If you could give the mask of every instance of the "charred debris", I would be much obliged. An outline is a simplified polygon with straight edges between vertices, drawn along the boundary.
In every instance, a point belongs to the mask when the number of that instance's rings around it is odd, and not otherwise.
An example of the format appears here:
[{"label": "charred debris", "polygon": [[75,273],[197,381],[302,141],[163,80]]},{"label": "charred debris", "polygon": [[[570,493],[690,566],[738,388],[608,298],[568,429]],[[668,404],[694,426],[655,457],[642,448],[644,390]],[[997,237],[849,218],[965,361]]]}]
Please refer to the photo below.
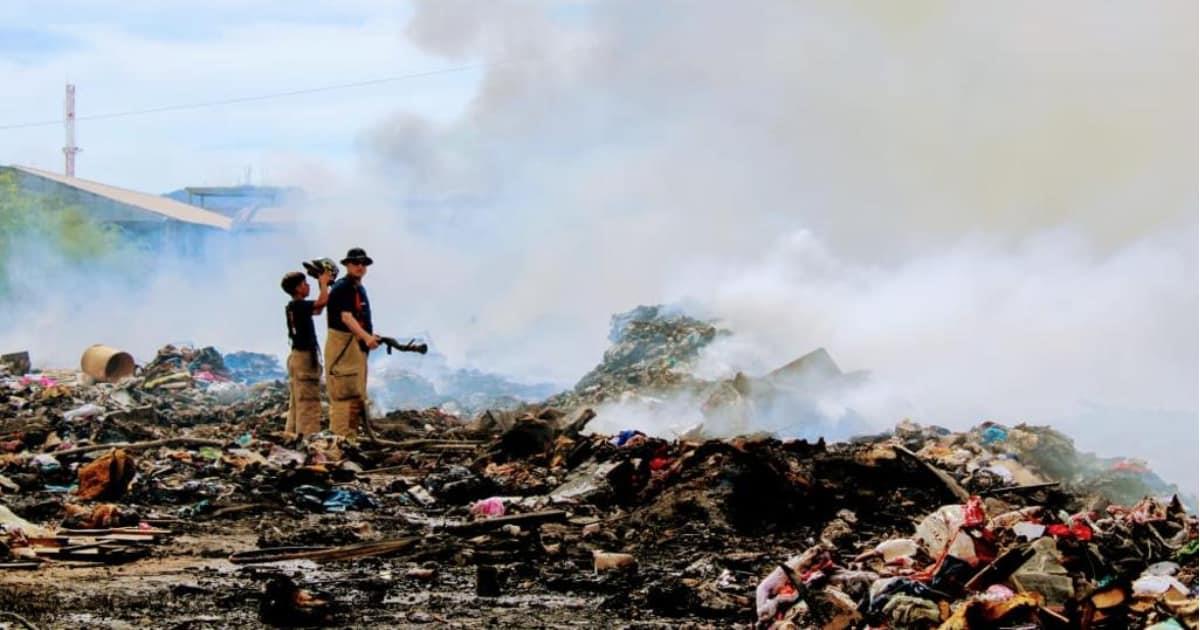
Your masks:
[{"label": "charred debris", "polygon": [[[370,438],[347,439],[323,433],[301,439],[281,434],[289,395],[273,357],[168,346],[129,376],[96,379],[74,370],[30,372],[28,354],[0,358],[0,606],[0,622],[45,627],[175,627],[400,625],[811,628],[1197,628],[1197,519],[1172,487],[1135,460],[1102,458],[1078,451],[1069,437],[1049,427],[985,422],[962,433],[903,420],[890,431],[868,435],[852,412],[823,417],[815,398],[862,384],[867,375],[842,372],[823,349],[762,375],[704,381],[690,371],[706,346],[725,334],[712,324],[663,307],[641,307],[614,318],[612,348],[573,389],[538,400],[485,374],[487,397],[377,415]],[[588,428],[614,402],[654,403],[684,392],[701,420],[670,440],[631,429],[603,435]],[[860,435],[834,442],[809,433],[753,432],[785,411],[806,427],[840,426]],[[470,391],[470,373],[454,386]]]}]

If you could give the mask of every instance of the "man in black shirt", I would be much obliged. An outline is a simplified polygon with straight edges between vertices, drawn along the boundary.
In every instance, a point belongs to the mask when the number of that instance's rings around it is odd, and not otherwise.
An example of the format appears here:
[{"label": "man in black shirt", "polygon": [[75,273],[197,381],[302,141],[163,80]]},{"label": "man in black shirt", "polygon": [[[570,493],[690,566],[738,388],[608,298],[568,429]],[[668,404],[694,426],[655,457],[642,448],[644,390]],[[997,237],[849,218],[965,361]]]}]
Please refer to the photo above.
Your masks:
[{"label": "man in black shirt", "polygon": [[329,302],[327,340],[325,351],[327,384],[330,401],[330,428],[333,433],[346,436],[357,434],[361,417],[367,412],[366,394],[367,358],[369,351],[379,346],[380,338],[374,334],[369,303],[362,279],[373,261],[362,248],[351,248],[342,262],[348,273],[332,285]]},{"label": "man in black shirt", "polygon": [[290,272],[283,277],[280,287],[293,298],[285,308],[287,327],[291,348],[287,363],[289,379],[290,402],[285,432],[302,436],[321,431],[320,383],[320,366],[318,360],[318,346],[313,322],[314,316],[319,315],[329,300],[330,272],[326,271],[319,278],[320,293],[316,301],[306,300],[311,290],[302,272]]}]

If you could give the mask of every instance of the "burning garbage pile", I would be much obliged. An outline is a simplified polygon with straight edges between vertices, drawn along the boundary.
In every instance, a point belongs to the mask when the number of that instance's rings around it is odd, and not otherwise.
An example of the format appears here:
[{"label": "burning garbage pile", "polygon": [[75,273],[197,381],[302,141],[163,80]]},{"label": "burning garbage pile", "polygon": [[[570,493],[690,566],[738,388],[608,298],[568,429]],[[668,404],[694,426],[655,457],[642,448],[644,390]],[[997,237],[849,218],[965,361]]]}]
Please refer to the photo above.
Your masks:
[{"label": "burning garbage pile", "polygon": [[704,380],[694,376],[694,368],[714,341],[732,336],[732,332],[717,328],[714,323],[696,319],[671,306],[642,306],[613,316],[609,338],[612,344],[601,363],[579,380],[573,389],[548,399],[547,405],[564,408],[595,407],[603,418],[619,418],[627,424],[638,418],[647,418],[649,423],[669,417],[674,433],[691,437],[717,437],[764,431],[787,437],[839,439],[869,430],[866,422],[844,401],[869,379],[865,372],[843,372],[824,348],[819,348],[757,378],[741,372],[723,380]]},{"label": "burning garbage pile", "polygon": [[[985,423],[962,433],[903,421],[890,431],[837,443],[765,435],[668,440],[631,429],[609,435],[592,432],[603,402],[665,382],[706,391],[711,386],[677,368],[720,332],[681,317],[685,335],[643,310],[637,325],[631,318],[619,340],[639,339],[646,351],[614,350],[587,384],[541,404],[459,417],[442,409],[396,410],[373,420],[371,437],[348,439],[321,432],[300,440],[281,433],[288,395],[282,383],[260,383],[229,403],[205,374],[223,374],[212,353],[166,348],[139,372],[112,383],[92,383],[72,371],[0,375],[0,607],[39,625],[377,625],[454,624],[459,626],[634,625],[789,628],[1175,628],[1197,628],[1197,521],[1166,484],[1136,462],[1080,454],[1069,438],[1047,427]],[[652,348],[654,338],[670,340],[670,349]],[[822,366],[820,353],[802,363]]]},{"label": "burning garbage pile", "polygon": [[688,368],[696,362],[702,350],[720,335],[730,334],[716,328],[712,323],[699,320],[669,307],[659,305],[639,307],[612,317],[609,340],[612,345],[604,354],[602,362],[582,377],[573,389],[547,401],[550,405],[559,407],[594,406],[610,400],[651,392],[702,386],[701,382],[694,378]]}]

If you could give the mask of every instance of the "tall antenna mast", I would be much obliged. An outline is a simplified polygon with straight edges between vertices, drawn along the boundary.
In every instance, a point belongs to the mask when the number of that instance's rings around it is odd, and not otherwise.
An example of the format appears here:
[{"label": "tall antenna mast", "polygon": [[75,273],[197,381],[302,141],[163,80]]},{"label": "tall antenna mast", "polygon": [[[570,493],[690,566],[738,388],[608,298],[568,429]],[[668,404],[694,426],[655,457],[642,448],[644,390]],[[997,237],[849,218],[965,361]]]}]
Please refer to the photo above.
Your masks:
[{"label": "tall antenna mast", "polygon": [[66,86],[64,116],[64,122],[66,142],[63,151],[65,158],[65,174],[71,177],[75,176],[75,156],[80,150],[75,144],[75,86],[69,82]]}]

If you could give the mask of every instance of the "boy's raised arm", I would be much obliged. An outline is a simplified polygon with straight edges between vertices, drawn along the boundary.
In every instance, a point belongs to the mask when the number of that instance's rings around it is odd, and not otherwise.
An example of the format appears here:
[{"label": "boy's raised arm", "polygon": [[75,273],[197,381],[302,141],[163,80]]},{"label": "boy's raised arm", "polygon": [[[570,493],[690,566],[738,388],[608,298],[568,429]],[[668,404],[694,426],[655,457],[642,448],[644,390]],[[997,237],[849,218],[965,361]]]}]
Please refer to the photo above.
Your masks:
[{"label": "boy's raised arm", "polygon": [[329,296],[329,284],[331,275],[329,271],[325,271],[318,279],[319,285],[319,294],[313,305],[313,315],[319,315],[328,302]]}]

